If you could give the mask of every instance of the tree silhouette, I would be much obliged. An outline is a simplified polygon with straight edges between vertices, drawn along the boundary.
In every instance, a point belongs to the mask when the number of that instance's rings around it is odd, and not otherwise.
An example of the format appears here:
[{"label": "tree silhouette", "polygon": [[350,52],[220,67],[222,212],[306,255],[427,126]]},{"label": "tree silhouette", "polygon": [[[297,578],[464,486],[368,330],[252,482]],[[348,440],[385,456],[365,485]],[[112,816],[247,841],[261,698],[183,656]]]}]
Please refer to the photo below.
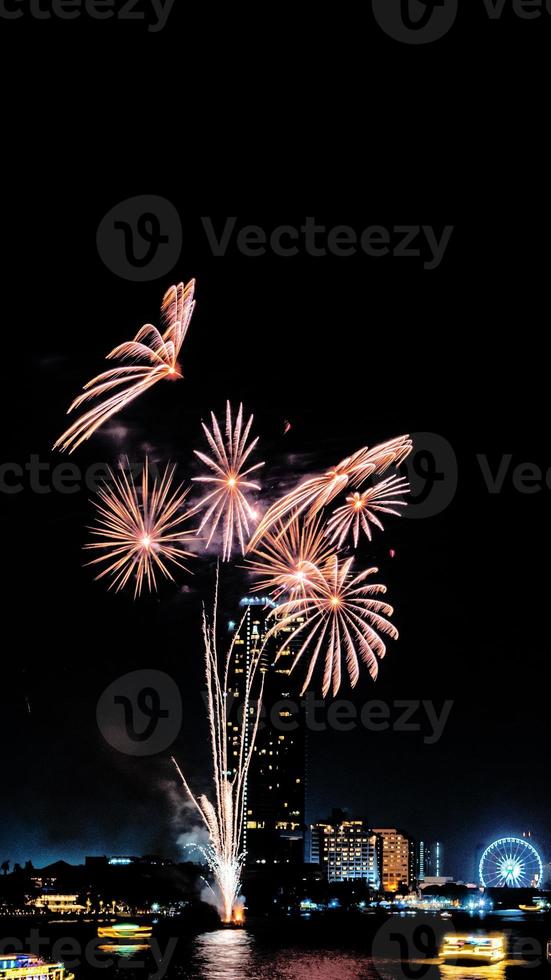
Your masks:
[{"label": "tree silhouette", "polygon": [[8,875],[10,864],[10,860],[5,860],[0,867],[4,875]]}]

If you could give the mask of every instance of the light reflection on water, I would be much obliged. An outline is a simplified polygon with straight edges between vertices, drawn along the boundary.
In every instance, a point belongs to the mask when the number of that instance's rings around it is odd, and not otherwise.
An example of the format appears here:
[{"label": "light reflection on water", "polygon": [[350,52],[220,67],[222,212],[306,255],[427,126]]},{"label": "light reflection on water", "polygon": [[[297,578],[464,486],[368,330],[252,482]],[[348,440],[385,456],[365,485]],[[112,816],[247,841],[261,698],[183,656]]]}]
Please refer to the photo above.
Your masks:
[{"label": "light reflection on water", "polygon": [[467,967],[463,966],[442,965],[439,967],[440,977],[444,980],[464,980],[464,978],[469,978],[469,980],[505,980],[506,974],[505,963],[502,961],[497,963],[485,966],[479,966],[471,965]]},{"label": "light reflection on water", "polygon": [[243,980],[247,977],[254,977],[254,973],[250,972],[251,966],[253,939],[245,929],[234,930],[226,929],[200,935],[196,938],[193,965],[198,971],[197,977],[208,977],[214,980]]},{"label": "light reflection on water", "polygon": [[223,930],[207,933],[197,937],[190,976],[203,980],[270,980],[311,980],[312,976],[320,980],[361,980],[377,975],[369,968],[367,959],[356,955],[330,951],[325,952],[306,950],[279,950],[275,951],[257,950],[254,937],[246,929],[236,930]]},{"label": "light reflection on water", "polygon": [[359,952],[325,951],[299,948],[267,950],[264,946],[257,946],[254,936],[245,929],[237,930],[221,930],[200,935],[194,941],[190,960],[187,965],[186,975],[197,980],[313,980],[414,980],[506,980],[506,963],[502,962],[486,966],[469,965],[465,966],[444,965],[435,960],[425,961],[418,960],[407,965],[394,961],[378,962],[376,969],[370,956]]},{"label": "light reflection on water", "polygon": [[132,959],[136,957],[137,953],[145,951],[150,952],[150,947],[149,943],[144,944],[116,943],[107,943],[98,946],[98,951],[105,953],[113,954],[122,959]]}]

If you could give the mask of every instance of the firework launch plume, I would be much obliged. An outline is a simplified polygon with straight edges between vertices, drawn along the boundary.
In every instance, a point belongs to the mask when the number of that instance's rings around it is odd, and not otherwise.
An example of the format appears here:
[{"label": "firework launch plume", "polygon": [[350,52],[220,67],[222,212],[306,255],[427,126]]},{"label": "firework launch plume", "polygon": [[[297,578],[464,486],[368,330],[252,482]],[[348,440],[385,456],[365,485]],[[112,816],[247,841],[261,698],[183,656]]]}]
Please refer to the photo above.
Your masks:
[{"label": "firework launch plume", "polygon": [[134,598],[140,596],[144,584],[150,592],[157,589],[156,573],[160,572],[164,578],[173,580],[169,565],[188,570],[183,560],[192,555],[184,549],[184,541],[194,532],[184,530],[183,525],[192,512],[181,510],[188,491],[182,489],[182,485],[174,487],[175,466],[168,465],[159,481],[156,477],[150,489],[149,468],[147,457],[142,471],[141,492],[135,484],[133,476],[121,467],[118,475],[109,470],[110,483],[106,482],[98,491],[99,500],[93,501],[98,513],[95,525],[89,529],[96,540],[85,545],[85,549],[102,552],[87,565],[109,564],[97,575],[96,581],[108,575],[111,580],[110,587],[120,592],[133,577],[135,581]]},{"label": "firework launch plume", "polygon": [[273,527],[277,522],[281,522],[281,526],[284,530],[297,515],[305,512],[306,520],[311,520],[349,486],[358,487],[374,474],[381,474],[387,470],[390,465],[399,465],[411,452],[412,444],[409,436],[402,436],[372,448],[363,448],[322,474],[308,479],[269,507],[249,541],[248,550],[255,549],[259,542]]},{"label": "firework launch plume", "polygon": [[400,499],[400,495],[408,493],[410,489],[406,478],[393,476],[360,493],[357,491],[347,497],[344,505],[336,509],[327,524],[327,533],[331,541],[336,543],[337,547],[341,547],[352,534],[355,549],[358,545],[361,531],[372,541],[371,523],[383,531],[383,525],[376,512],[400,516],[398,508],[406,506],[406,501]]},{"label": "firework launch plume", "polygon": [[310,659],[301,694],[308,688],[320,655],[324,662],[322,693],[324,698],[331,689],[334,696],[340,688],[342,673],[342,660],[344,655],[352,688],[357,684],[361,659],[367,665],[370,675],[375,679],[378,672],[378,658],[385,657],[386,647],[380,633],[396,640],[399,632],[386,617],[393,614],[392,605],[373,597],[387,593],[385,585],[367,582],[368,577],[377,572],[378,568],[370,568],[355,576],[351,574],[353,558],[340,561],[336,555],[329,560],[326,571],[318,573],[313,594],[288,600],[269,614],[277,620],[268,633],[266,639],[284,629],[295,624],[298,616],[304,620],[295,628],[278,652],[278,656],[300,636],[302,643],[294,658],[293,670],[306,652],[310,651]]},{"label": "firework launch plume", "polygon": [[234,423],[230,402],[226,404],[225,437],[216,418],[211,412],[211,430],[204,422],[202,426],[211,451],[211,455],[195,450],[195,454],[211,472],[208,476],[195,477],[194,481],[213,488],[203,499],[197,507],[207,510],[198,529],[198,534],[208,525],[209,531],[205,546],[208,547],[220,522],[223,530],[222,561],[229,561],[236,537],[242,553],[245,553],[245,540],[250,534],[250,528],[256,519],[256,514],[247,497],[246,491],[260,490],[260,485],[249,479],[251,474],[264,466],[263,462],[244,468],[246,462],[258,442],[258,437],[248,442],[254,416],[250,416],[247,423],[243,425],[243,407],[241,403]]},{"label": "firework launch plume", "polygon": [[251,723],[252,694],[260,655],[260,651],[249,666],[245,684],[242,718],[239,724],[239,754],[236,766],[232,759],[231,767],[235,766],[235,774],[230,776],[230,761],[228,757],[228,703],[232,701],[228,696],[228,678],[234,650],[234,639],[222,664],[218,659],[216,635],[216,596],[213,623],[209,623],[203,613],[203,631],[207,693],[207,703],[213,771],[213,799],[193,794],[180,767],[173,757],[173,762],[187,794],[209,835],[209,844],[199,847],[213,878],[211,889],[222,921],[226,924],[241,918],[241,905],[239,901],[244,860],[243,835],[247,776],[257,735],[264,678],[261,674],[255,720]]},{"label": "firework launch plume", "polygon": [[195,304],[194,297],[195,280],[191,280],[187,285],[171,286],[164,297],[161,312],[164,329],[163,334],[153,324],[147,324],[139,330],[133,341],[119,345],[107,355],[107,359],[134,362],[133,364],[120,366],[101,373],[86,384],[83,393],[74,400],[69,408],[68,413],[91,401],[96,401],[95,405],[78,418],[59,438],[54,445],[54,449],[67,450],[71,453],[112,416],[120,411],[133,400],[164,378],[182,378],[178,357],[187,332]]}]

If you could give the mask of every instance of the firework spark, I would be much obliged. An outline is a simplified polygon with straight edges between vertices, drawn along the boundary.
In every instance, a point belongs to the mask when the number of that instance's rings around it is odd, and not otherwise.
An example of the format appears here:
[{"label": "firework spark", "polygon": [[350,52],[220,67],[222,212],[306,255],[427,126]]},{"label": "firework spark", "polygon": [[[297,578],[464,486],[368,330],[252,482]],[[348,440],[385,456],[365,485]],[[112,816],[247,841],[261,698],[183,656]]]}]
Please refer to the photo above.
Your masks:
[{"label": "firework spark", "polygon": [[202,426],[212,453],[210,456],[195,450],[197,457],[212,471],[212,475],[193,478],[196,482],[213,485],[213,489],[198,505],[207,510],[198,529],[199,534],[206,525],[211,525],[206,543],[207,548],[221,520],[223,525],[223,543],[222,558],[224,562],[230,559],[234,540],[237,536],[242,553],[245,553],[245,538],[250,535],[250,524],[256,520],[256,514],[243,491],[260,489],[260,485],[248,478],[264,465],[263,461],[244,469],[245,464],[258,441],[258,437],[248,442],[254,415],[250,416],[247,424],[243,427],[243,407],[241,403],[234,424],[230,403],[227,401],[225,436],[224,440],[218,421],[211,412],[212,432],[204,422]]},{"label": "firework spark", "polygon": [[191,280],[187,285],[171,286],[165,295],[162,306],[163,334],[152,324],[147,324],[140,329],[133,341],[121,344],[107,355],[107,359],[130,360],[138,363],[118,367],[101,373],[86,384],[82,394],[74,400],[68,410],[68,414],[90,400],[101,400],[74,422],[57,440],[53,447],[72,452],[108,419],[163,378],[182,378],[178,358],[195,305],[194,294],[195,281]]},{"label": "firework spark", "polygon": [[294,658],[292,669],[296,666],[308,648],[313,649],[301,694],[307,689],[321,652],[325,661],[321,695],[326,696],[331,686],[333,695],[337,695],[341,682],[343,651],[346,656],[346,664],[352,687],[356,685],[359,675],[359,658],[367,665],[370,675],[375,679],[378,672],[378,658],[384,657],[387,649],[379,633],[397,640],[399,632],[386,617],[393,614],[392,605],[372,597],[387,593],[383,584],[365,583],[368,577],[377,572],[378,568],[370,568],[355,576],[351,575],[352,557],[342,562],[335,555],[329,562],[328,571],[318,575],[314,594],[289,600],[269,614],[277,617],[277,621],[268,633],[266,639],[296,622],[296,616],[303,616],[305,621],[294,630],[279,651],[278,656],[301,635],[302,643]]},{"label": "firework spark", "polygon": [[214,879],[214,888],[210,885],[223,923],[241,921],[242,908],[239,902],[243,864],[245,859],[243,840],[247,775],[253,753],[258,727],[264,677],[261,673],[258,704],[255,721],[251,722],[252,694],[259,654],[250,666],[246,677],[242,716],[239,726],[239,754],[234,776],[229,777],[230,761],[228,757],[228,705],[232,702],[228,695],[228,679],[234,648],[232,642],[221,671],[216,645],[216,614],[212,627],[203,616],[203,629],[207,691],[207,702],[213,770],[214,803],[205,796],[195,797],[175,759],[173,761],[188,796],[196,808],[209,835],[209,844],[205,847],[199,847]]},{"label": "firework spark", "polygon": [[406,502],[398,498],[409,491],[407,479],[393,476],[385,480],[361,493],[357,491],[346,497],[346,503],[335,510],[327,525],[327,533],[331,541],[340,548],[352,532],[355,549],[358,545],[361,530],[371,542],[372,535],[370,523],[384,531],[383,525],[375,512],[400,516],[400,511],[395,509],[406,506]]},{"label": "firework spark", "polygon": [[89,529],[99,539],[85,545],[86,550],[101,550],[101,555],[86,564],[93,565],[109,562],[97,576],[96,581],[108,575],[112,579],[109,588],[119,592],[135,576],[134,598],[139,596],[145,583],[150,592],[157,589],[156,571],[173,581],[169,566],[173,565],[188,570],[182,559],[192,556],[183,547],[184,540],[194,532],[181,529],[192,512],[182,512],[182,506],[188,491],[179,486],[174,488],[173,478],[175,466],[167,466],[160,480],[155,479],[150,491],[147,457],[142,472],[141,495],[131,475],[121,468],[120,476],[109,470],[111,484],[105,483],[98,491],[99,501],[94,501],[98,514],[95,526]]},{"label": "firework spark", "polygon": [[271,592],[275,600],[285,593],[294,598],[310,594],[320,569],[324,568],[335,551],[334,547],[329,543],[318,519],[307,525],[298,516],[286,527],[280,524],[276,525],[273,532],[265,535],[255,552],[256,560],[246,560],[246,565],[255,576],[260,576],[259,580],[253,587],[253,591],[267,590]]},{"label": "firework spark", "polygon": [[399,465],[411,451],[412,445],[409,436],[402,436],[371,449],[363,448],[319,476],[310,478],[273,504],[266,512],[256,529],[248,545],[248,550],[254,549],[263,536],[279,521],[285,529],[294,517],[306,510],[309,521],[349,485],[357,487],[373,474],[381,474],[392,464]]}]

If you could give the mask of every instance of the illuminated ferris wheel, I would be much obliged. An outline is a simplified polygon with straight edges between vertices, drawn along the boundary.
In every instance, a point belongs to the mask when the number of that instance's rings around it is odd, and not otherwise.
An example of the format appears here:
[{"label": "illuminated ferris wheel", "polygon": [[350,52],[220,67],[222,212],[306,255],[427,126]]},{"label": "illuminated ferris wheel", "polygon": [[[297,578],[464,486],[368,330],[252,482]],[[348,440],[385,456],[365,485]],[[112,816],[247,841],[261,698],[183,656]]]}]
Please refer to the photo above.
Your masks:
[{"label": "illuminated ferris wheel", "polygon": [[533,845],[528,840],[521,838],[507,837],[496,840],[486,848],[480,860],[479,873],[481,884],[487,887],[540,887],[542,882],[543,870],[542,860]]}]

